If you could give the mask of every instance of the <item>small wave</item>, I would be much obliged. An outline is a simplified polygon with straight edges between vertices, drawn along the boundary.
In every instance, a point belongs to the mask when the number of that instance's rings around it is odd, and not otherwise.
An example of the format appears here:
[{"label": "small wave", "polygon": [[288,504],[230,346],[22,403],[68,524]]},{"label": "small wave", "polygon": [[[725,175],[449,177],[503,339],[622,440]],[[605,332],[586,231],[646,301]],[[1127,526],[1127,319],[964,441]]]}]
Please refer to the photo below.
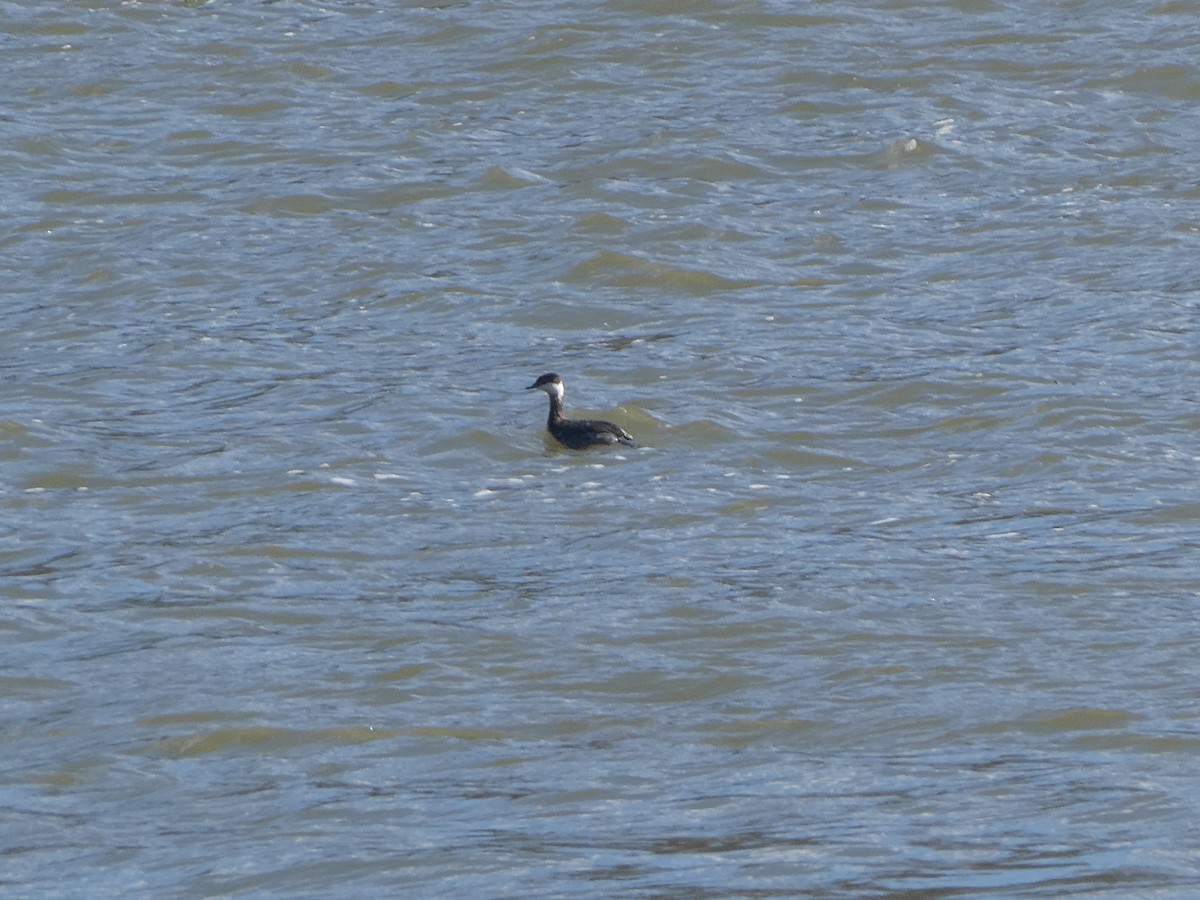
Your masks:
[{"label": "small wave", "polygon": [[571,282],[597,282],[625,288],[661,287],[667,290],[701,295],[723,291],[744,289],[761,285],[759,281],[729,278],[703,269],[689,269],[645,260],[631,254],[609,251],[600,251],[572,268],[565,279]]}]

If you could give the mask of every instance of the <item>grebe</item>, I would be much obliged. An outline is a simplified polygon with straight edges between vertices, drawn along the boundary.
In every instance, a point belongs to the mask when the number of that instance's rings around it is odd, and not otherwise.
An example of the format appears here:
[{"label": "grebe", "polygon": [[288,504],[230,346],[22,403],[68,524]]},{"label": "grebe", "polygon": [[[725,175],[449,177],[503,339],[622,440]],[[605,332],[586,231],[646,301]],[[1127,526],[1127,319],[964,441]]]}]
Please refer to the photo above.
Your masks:
[{"label": "grebe", "polygon": [[565,418],[563,412],[564,384],[559,374],[548,373],[539,377],[527,390],[540,389],[548,395],[550,403],[547,427],[552,436],[566,447],[576,450],[619,443],[630,446],[635,446],[633,437],[614,423],[598,420],[574,420]]}]

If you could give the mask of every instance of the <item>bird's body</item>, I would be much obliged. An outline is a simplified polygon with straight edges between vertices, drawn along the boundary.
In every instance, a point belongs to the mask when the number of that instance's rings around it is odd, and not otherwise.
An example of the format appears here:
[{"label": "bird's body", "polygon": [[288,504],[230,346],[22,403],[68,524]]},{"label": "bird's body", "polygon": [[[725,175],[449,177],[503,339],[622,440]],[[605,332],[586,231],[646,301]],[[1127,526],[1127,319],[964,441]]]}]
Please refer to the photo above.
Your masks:
[{"label": "bird's body", "polygon": [[546,373],[526,389],[539,389],[547,393],[550,401],[547,429],[556,440],[567,448],[576,450],[615,444],[634,446],[634,441],[631,435],[615,424],[607,421],[584,419],[567,419],[564,414],[563,398],[565,391],[562,379],[556,373]]}]

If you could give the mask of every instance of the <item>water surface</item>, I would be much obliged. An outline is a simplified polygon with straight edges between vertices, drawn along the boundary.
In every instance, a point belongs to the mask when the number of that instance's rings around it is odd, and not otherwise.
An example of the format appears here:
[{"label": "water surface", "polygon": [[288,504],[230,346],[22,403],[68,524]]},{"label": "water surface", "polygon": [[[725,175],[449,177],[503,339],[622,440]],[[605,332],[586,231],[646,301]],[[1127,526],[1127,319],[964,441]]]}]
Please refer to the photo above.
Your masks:
[{"label": "water surface", "polygon": [[[880,3],[330,4],[295,2],[5,3],[0,365],[0,582],[3,588],[1,879],[14,896],[301,894],[439,896],[1191,896],[1200,877],[1197,704],[1197,353],[1200,89],[1194,58],[1195,11],[1181,3]],[[573,455],[546,442],[544,397],[521,389],[551,369],[564,375],[569,410],[614,419],[638,437],[639,449]]]}]

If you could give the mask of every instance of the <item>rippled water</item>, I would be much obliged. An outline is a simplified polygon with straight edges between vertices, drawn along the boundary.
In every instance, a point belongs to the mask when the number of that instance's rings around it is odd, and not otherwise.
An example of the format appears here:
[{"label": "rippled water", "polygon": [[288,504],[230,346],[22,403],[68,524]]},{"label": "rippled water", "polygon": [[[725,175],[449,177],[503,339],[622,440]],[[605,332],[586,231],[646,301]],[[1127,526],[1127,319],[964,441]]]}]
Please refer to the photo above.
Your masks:
[{"label": "rippled water", "polygon": [[[0,883],[14,896],[302,894],[433,896],[1191,896],[1200,882],[1200,705],[1196,697],[1200,263],[1200,94],[1193,5],[1175,2],[571,3],[26,3],[0,4],[5,53],[0,448],[1,660]],[[638,437],[639,449],[581,455],[555,450],[544,435],[545,397],[522,388],[548,369],[564,374],[569,409],[612,418]]]}]

